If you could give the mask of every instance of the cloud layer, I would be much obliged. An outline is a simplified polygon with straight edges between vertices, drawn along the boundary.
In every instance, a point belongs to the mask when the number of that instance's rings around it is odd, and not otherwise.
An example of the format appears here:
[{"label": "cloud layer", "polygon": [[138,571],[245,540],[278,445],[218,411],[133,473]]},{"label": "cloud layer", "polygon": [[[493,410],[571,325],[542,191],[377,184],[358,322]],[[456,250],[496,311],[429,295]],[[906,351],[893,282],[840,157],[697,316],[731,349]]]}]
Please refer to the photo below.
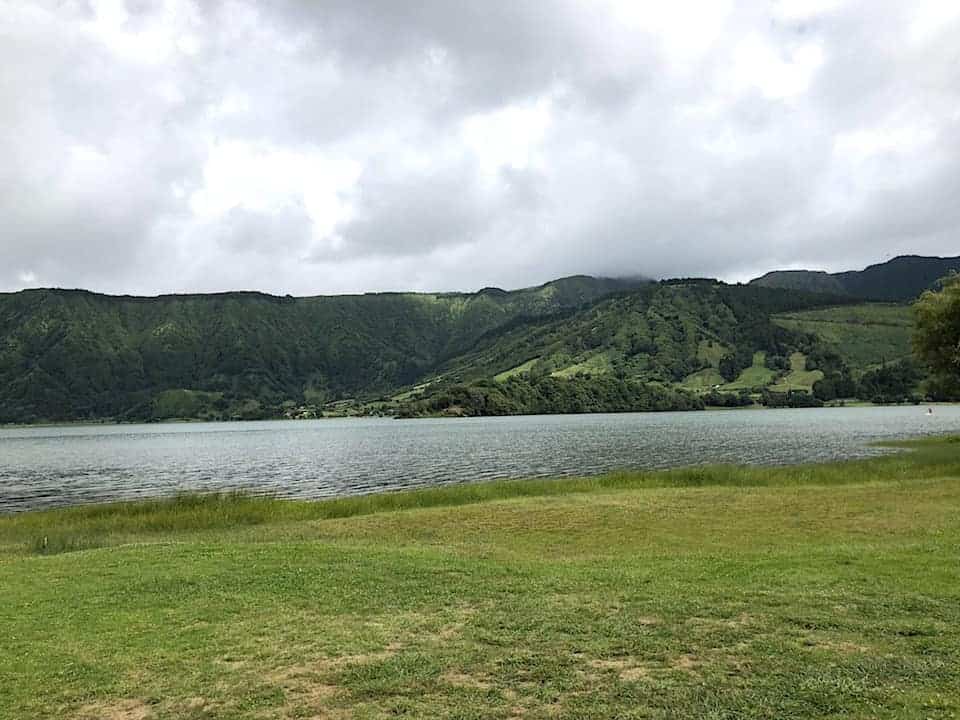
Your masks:
[{"label": "cloud layer", "polygon": [[960,7],[950,3],[823,0],[743,3],[638,0],[322,1],[105,0],[0,4],[0,290],[45,285],[133,293],[255,289],[278,293],[311,294],[397,289],[468,290],[490,285],[517,287],[572,273],[666,276],[706,275],[738,280],[778,267],[852,268],[902,253],[957,254],[960,244]]}]

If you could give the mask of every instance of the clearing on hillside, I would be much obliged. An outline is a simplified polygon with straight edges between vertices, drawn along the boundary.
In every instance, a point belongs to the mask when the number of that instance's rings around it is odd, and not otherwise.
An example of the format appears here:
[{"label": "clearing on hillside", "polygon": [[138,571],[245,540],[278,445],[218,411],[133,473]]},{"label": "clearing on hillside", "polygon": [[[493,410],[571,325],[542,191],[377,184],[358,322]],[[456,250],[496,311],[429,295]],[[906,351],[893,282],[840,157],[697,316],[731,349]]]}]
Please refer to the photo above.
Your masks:
[{"label": "clearing on hillside", "polygon": [[817,370],[806,370],[806,356],[802,353],[796,352],[790,355],[791,371],[775,384],[770,386],[769,390],[780,393],[786,393],[790,391],[797,391],[812,392],[813,385],[824,377],[823,371]]},{"label": "clearing on hillside", "polygon": [[535,357],[515,367],[502,372],[494,376],[494,380],[498,382],[504,382],[514,376],[528,373],[540,359],[539,357]]},{"label": "clearing on hillside", "polygon": [[690,390],[710,390],[725,383],[723,376],[714,368],[707,368],[689,375],[681,382],[681,387]]},{"label": "clearing on hillside", "polygon": [[912,311],[909,306],[894,304],[866,303],[858,305],[843,306],[780,314],[772,317],[773,322],[789,330],[812,333],[819,337],[854,369],[862,370],[879,365],[884,361],[894,361],[911,356],[911,336],[913,329]]},{"label": "clearing on hillside", "polygon": [[721,360],[725,357],[729,355],[729,350],[722,344],[712,340],[702,340],[699,342],[696,356],[698,360],[709,363],[714,368],[718,368]]},{"label": "clearing on hillside", "polygon": [[558,370],[552,373],[553,376],[563,378],[572,377],[578,374],[593,375],[602,375],[611,372],[612,368],[610,357],[605,353],[600,353],[591,356],[580,362]]},{"label": "clearing on hillside", "polygon": [[725,391],[758,390],[766,387],[776,378],[777,372],[765,366],[766,358],[766,352],[759,351],[754,353],[752,366],[743,370],[735,381],[725,384],[721,389]]}]

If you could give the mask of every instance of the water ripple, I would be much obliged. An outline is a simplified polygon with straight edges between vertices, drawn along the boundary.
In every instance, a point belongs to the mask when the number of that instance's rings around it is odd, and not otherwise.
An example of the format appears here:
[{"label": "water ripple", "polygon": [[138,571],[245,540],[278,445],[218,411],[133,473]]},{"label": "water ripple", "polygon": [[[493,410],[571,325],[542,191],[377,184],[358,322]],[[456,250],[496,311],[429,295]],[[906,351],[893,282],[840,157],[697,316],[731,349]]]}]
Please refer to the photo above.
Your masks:
[{"label": "water ripple", "polygon": [[618,468],[656,468],[709,463],[779,464],[863,457],[884,451],[867,444],[880,439],[960,431],[960,407],[938,407],[934,416],[912,407],[519,417],[404,421],[365,419],[277,422],[106,426],[0,429],[0,512],[167,495],[186,490],[214,491],[234,490],[296,498],[320,498],[502,478],[590,475]]}]

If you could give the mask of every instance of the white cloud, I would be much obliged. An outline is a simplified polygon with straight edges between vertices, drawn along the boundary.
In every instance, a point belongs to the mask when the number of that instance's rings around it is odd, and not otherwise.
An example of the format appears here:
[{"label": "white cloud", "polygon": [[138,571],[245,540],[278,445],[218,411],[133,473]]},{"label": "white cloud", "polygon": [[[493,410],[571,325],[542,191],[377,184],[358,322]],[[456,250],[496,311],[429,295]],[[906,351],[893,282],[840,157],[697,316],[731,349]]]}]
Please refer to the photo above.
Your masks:
[{"label": "white cloud", "polygon": [[107,48],[121,61],[157,65],[168,62],[175,53],[193,55],[198,52],[200,43],[196,31],[200,19],[194,4],[185,0],[163,0],[157,13],[151,13],[148,21],[142,23],[131,17],[125,0],[91,0],[92,18],[80,25],[82,31]]},{"label": "white cloud", "polygon": [[800,95],[807,91],[814,76],[823,63],[823,49],[815,42],[801,44],[791,48],[784,48],[758,35],[751,35],[734,48],[730,83],[734,90],[741,93],[754,89],[758,90],[765,96],[772,99],[785,99]]},{"label": "white cloud", "polygon": [[463,119],[461,126],[461,134],[463,141],[474,153],[479,164],[487,174],[493,174],[505,165],[515,169],[525,169],[531,164],[540,142],[548,130],[551,114],[550,99],[542,98],[525,105],[512,105],[490,112],[473,114]]},{"label": "white cloud", "polygon": [[780,265],[811,264],[829,269],[865,264],[902,249],[928,253],[955,253],[960,175],[960,143],[956,143],[960,101],[960,16],[953,4],[924,0],[780,0],[768,3],[623,0],[459,3],[331,0],[217,1],[168,0],[47,2],[1,3],[0,26],[0,290],[40,283],[125,293],[251,288],[283,293],[516,286],[574,273],[742,276]]},{"label": "white cloud", "polygon": [[855,161],[862,161],[882,155],[888,154],[905,155],[928,150],[935,137],[935,133],[929,128],[917,125],[906,125],[904,126],[884,126],[854,130],[837,135],[834,142],[834,148],[837,153]]},{"label": "white cloud", "polygon": [[843,4],[841,0],[775,0],[774,13],[777,18],[784,21],[801,22],[813,20],[838,9]]},{"label": "white cloud", "polygon": [[606,0],[610,13],[611,25],[625,32],[623,36],[615,37],[615,41],[641,41],[635,33],[639,31],[655,39],[670,61],[678,63],[692,62],[704,56],[720,38],[725,24],[733,10],[733,3],[726,0],[714,0],[708,3],[697,0],[674,0],[670,3],[657,0]]},{"label": "white cloud", "polygon": [[204,167],[202,185],[190,196],[190,206],[196,217],[207,223],[237,207],[265,213],[286,208],[292,202],[302,202],[319,235],[330,234],[336,225],[349,217],[350,209],[345,199],[358,180],[361,168],[359,162],[307,148],[289,149],[253,144],[242,141],[223,141],[211,144]]},{"label": "white cloud", "polygon": [[908,32],[908,40],[915,45],[921,45],[941,35],[947,35],[956,40],[960,18],[960,4],[946,0],[918,0],[912,7],[912,16],[909,23]]}]

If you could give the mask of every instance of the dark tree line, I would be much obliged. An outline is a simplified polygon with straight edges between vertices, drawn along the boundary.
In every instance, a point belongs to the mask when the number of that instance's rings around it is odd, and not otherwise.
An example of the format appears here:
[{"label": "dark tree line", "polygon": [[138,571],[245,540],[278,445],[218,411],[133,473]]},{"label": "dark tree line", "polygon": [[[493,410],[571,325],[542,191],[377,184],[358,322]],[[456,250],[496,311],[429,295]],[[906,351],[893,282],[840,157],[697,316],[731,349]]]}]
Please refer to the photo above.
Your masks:
[{"label": "dark tree line", "polygon": [[621,379],[609,375],[597,376],[580,375],[569,378],[524,376],[513,376],[502,383],[490,380],[467,384],[455,384],[433,390],[428,397],[406,403],[400,408],[399,417],[412,417],[442,414],[454,414],[468,416],[493,416],[502,415],[691,410],[704,409],[703,401],[692,394],[656,385]]}]

